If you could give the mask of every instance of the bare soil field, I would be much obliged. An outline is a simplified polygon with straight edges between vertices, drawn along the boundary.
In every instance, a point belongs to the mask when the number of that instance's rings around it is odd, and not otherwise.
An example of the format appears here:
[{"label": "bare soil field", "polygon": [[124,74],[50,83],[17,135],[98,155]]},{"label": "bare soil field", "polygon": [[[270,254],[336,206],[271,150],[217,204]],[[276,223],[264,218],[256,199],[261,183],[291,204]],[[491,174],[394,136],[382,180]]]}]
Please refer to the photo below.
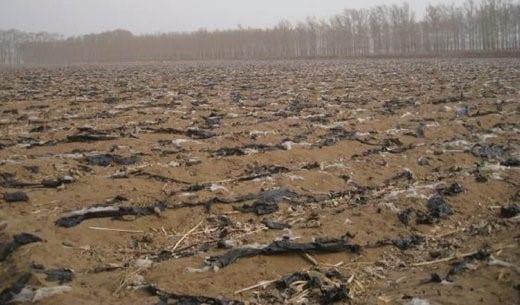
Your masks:
[{"label": "bare soil field", "polygon": [[520,304],[520,136],[520,59],[417,60],[198,62],[57,67],[3,68],[0,72],[0,187],[0,303],[80,304]]}]

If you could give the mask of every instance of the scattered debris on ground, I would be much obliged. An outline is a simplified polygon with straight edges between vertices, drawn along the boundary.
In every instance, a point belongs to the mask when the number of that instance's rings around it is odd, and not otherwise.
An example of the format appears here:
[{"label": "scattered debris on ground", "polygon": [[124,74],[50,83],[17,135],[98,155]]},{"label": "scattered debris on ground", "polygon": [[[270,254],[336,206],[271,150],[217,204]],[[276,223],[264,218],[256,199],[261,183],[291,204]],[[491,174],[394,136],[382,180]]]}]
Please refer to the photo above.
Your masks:
[{"label": "scattered debris on ground", "polygon": [[517,59],[425,59],[401,59],[345,60],[151,63],[11,68],[0,69],[0,194],[0,304],[26,303],[55,304],[81,303],[86,304],[383,304],[514,304],[518,299],[519,271],[520,131],[520,65]]}]

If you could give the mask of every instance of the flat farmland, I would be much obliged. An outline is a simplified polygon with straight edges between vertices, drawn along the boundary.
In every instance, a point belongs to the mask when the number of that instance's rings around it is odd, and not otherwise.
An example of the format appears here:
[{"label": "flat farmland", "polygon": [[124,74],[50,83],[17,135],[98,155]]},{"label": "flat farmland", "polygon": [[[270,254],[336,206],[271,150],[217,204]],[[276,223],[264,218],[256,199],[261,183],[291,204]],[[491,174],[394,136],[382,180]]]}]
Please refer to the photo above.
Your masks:
[{"label": "flat farmland", "polygon": [[519,221],[520,207],[520,59],[375,59],[356,60],[233,61],[121,64],[0,68],[0,292],[0,305],[12,302],[35,302],[48,304],[426,304],[518,304],[520,281]]}]

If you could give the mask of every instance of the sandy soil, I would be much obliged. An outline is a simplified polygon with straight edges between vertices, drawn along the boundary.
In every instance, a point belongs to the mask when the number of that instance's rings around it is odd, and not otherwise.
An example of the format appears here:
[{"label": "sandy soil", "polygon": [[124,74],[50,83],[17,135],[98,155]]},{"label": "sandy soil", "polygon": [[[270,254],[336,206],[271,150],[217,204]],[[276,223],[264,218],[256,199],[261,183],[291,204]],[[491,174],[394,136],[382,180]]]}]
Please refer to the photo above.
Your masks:
[{"label": "sandy soil", "polygon": [[[0,106],[2,135],[0,142],[0,178],[4,200],[0,202],[0,250],[7,255],[0,265],[0,303],[14,299],[37,300],[36,288],[67,286],[64,292],[37,301],[42,304],[158,304],[151,285],[171,293],[211,297],[219,300],[189,300],[171,296],[169,304],[217,304],[232,300],[253,304],[519,304],[520,265],[518,204],[520,200],[520,114],[520,63],[519,59],[453,60],[298,61],[262,62],[195,62],[172,64],[141,64],[5,69],[0,71]],[[219,268],[207,258],[245,247],[268,245],[279,239],[290,245],[317,245],[316,239],[326,237],[341,245],[360,245],[361,251],[292,250],[287,253],[268,253],[242,258]],[[98,205],[117,213],[131,211],[122,217],[89,218],[68,227],[61,226],[73,212]],[[13,236],[29,232],[42,240],[26,244],[7,254]],[[296,272],[307,272],[309,279],[282,286],[280,280]],[[73,278],[52,281],[44,272],[61,270]],[[13,192],[25,192],[27,201],[5,202]],[[280,230],[267,228],[266,220],[291,226]],[[234,293],[266,280],[272,283]]]}]

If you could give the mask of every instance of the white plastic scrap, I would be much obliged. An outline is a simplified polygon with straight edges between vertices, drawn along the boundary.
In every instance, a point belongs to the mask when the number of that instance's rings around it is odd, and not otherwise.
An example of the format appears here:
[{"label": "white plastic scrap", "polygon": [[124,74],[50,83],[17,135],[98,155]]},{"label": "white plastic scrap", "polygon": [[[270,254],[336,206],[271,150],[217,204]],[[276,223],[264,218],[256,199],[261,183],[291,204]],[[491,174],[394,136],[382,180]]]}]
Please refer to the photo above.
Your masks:
[{"label": "white plastic scrap", "polygon": [[196,143],[196,144],[200,143],[199,141],[188,139],[174,139],[173,141],[172,139],[172,144],[176,146],[180,146],[181,144],[190,142],[192,143]]},{"label": "white plastic scrap", "polygon": [[68,292],[72,291],[72,288],[69,286],[63,285],[61,286],[48,287],[38,288],[33,288],[28,286],[23,288],[11,301],[11,303],[17,303],[17,302],[21,303],[30,302],[34,303],[42,300],[51,296]]},{"label": "white plastic scrap", "polygon": [[270,131],[266,131],[252,130],[254,131],[250,131],[249,134],[251,136],[265,136],[269,134],[276,134],[276,132],[271,130]]},{"label": "white plastic scrap", "polygon": [[427,300],[418,298],[414,298],[408,302],[407,305],[430,305],[430,302]]},{"label": "white plastic scrap", "polygon": [[217,191],[221,190],[227,192],[229,192],[229,190],[225,187],[221,185],[215,184],[211,184],[210,189],[210,191],[214,192]]},{"label": "white plastic scrap", "polygon": [[424,193],[429,193],[428,191],[434,190],[437,186],[441,184],[442,183],[432,183],[434,184],[420,185],[413,185],[406,189],[398,190],[391,191],[388,195],[385,196],[385,198],[394,198],[402,194],[407,198],[425,198],[429,197]]},{"label": "white plastic scrap", "polygon": [[152,267],[153,263],[153,261],[147,258],[138,258],[134,263],[135,267],[141,268],[144,269],[148,269]]},{"label": "white plastic scrap", "polygon": [[295,144],[294,142],[290,141],[286,141],[280,144],[285,150],[291,150],[293,145],[294,144]]}]

